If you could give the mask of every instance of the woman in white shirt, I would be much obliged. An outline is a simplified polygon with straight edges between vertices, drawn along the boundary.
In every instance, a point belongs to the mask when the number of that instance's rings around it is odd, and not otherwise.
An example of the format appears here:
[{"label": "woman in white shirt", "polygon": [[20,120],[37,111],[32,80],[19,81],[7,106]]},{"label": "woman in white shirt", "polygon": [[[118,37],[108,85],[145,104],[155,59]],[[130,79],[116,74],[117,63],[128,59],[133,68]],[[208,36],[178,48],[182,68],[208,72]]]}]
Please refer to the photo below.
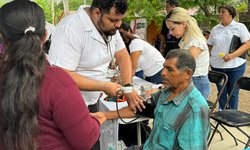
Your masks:
[{"label": "woman in white shirt", "polygon": [[158,84],[162,83],[161,75],[161,71],[163,68],[163,64],[165,60],[161,54],[157,49],[147,42],[141,39],[136,35],[132,34],[129,25],[123,22],[119,30],[122,37],[125,43],[130,54],[130,57],[132,61],[132,70],[134,75],[138,70],[142,70],[148,81],[153,83]]},{"label": "woman in white shirt", "polygon": [[[244,24],[234,21],[234,17],[236,16],[236,11],[234,7],[228,5],[224,5],[219,7],[219,18],[221,23],[215,26],[212,30],[209,37],[208,42],[209,48],[211,51],[211,56],[210,63],[212,70],[218,71],[227,74],[228,78],[227,84],[219,101],[221,110],[224,108],[228,95],[230,94],[235,83],[239,78],[243,76],[246,66],[246,59],[238,57],[243,54],[246,50],[250,48],[250,36],[249,32]],[[229,103],[229,109],[238,109],[238,99],[239,89],[237,88],[234,92],[231,99]],[[233,36],[239,37],[242,44],[237,50],[232,53],[229,53],[230,46]],[[220,86],[218,83],[217,87],[220,91]]]},{"label": "woman in white shirt", "polygon": [[166,17],[166,24],[169,30],[171,35],[175,36],[177,38],[181,38],[179,45],[181,49],[185,49],[191,52],[191,53],[195,59],[196,63],[196,69],[193,75],[193,81],[198,90],[199,90],[204,97],[206,99],[207,99],[210,93],[210,83],[207,74],[208,74],[209,64],[209,51],[207,46],[205,37],[203,35],[201,30],[198,26],[196,21],[193,17],[189,15],[188,11],[185,9],[180,7],[176,7],[176,8],[170,11]]}]

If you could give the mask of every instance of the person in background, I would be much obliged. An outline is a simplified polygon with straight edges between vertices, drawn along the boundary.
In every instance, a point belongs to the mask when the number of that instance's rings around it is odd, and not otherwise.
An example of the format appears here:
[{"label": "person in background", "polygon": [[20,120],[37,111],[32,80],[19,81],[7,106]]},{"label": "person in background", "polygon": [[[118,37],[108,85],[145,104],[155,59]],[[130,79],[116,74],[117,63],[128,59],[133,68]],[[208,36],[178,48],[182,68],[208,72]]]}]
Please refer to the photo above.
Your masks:
[{"label": "person in background", "polygon": [[154,38],[153,39],[152,45],[159,51],[160,51],[161,41],[160,34],[159,34]]},{"label": "person in background", "polygon": [[[219,16],[220,24],[216,25],[211,31],[211,33],[207,42],[211,51],[210,65],[212,70],[221,72],[225,73],[228,77],[228,81],[226,86],[219,100],[220,108],[223,109],[227,100],[229,93],[231,93],[233,87],[235,83],[239,78],[243,76],[246,66],[246,59],[238,57],[245,52],[250,48],[250,35],[248,30],[244,24],[234,21],[236,14],[236,9],[232,6],[228,5],[224,5],[219,7],[218,12],[219,10]],[[242,44],[237,50],[232,53],[229,53],[230,44],[234,35],[240,38]],[[229,103],[229,109],[238,109],[238,101],[239,89],[237,88],[233,93],[232,98]],[[221,88],[219,84],[217,85],[218,91]]]},{"label": "person in background", "polygon": [[[165,58],[168,52],[173,49],[179,48],[179,45],[178,44],[180,40],[177,38],[173,36],[169,33],[169,29],[167,28],[165,20],[163,20],[161,33],[160,34],[161,42],[160,51],[164,58]],[[176,7],[180,6],[179,5],[179,4],[178,0],[167,0],[166,3],[166,9],[167,13],[168,13]]]},{"label": "person in background", "polygon": [[181,38],[181,40],[179,44],[180,48],[190,51],[195,59],[196,63],[196,69],[193,75],[193,80],[194,84],[204,97],[206,99],[207,99],[210,93],[210,83],[208,78],[209,60],[209,52],[205,37],[203,35],[201,30],[198,26],[196,21],[193,17],[189,15],[188,11],[185,9],[180,7],[176,7],[176,8],[169,12],[169,13],[166,17],[166,24],[169,29],[171,35],[175,36],[177,38]]},{"label": "person in background", "polygon": [[46,150],[50,149],[57,150],[90,149],[96,142],[100,134],[100,126],[99,121],[91,117],[87,108],[79,92],[78,88],[70,76],[61,69],[50,65],[47,60],[44,52],[41,46],[46,39],[45,20],[43,9],[35,3],[28,0],[15,0],[2,6],[0,14],[0,32],[4,40],[5,51],[4,56],[0,61],[0,143],[0,150]]},{"label": "person in background", "polygon": [[203,32],[203,34],[206,39],[207,41],[210,35],[210,31],[207,30]]},{"label": "person in background", "polygon": [[[177,49],[171,51],[167,54],[162,73],[163,84],[169,88],[165,88],[152,95],[153,99],[158,102],[155,111],[155,116],[151,133],[145,144],[143,146],[142,150],[157,150],[161,149],[170,150],[182,149],[197,150],[207,150],[207,140],[210,131],[209,112],[209,108],[207,102],[194,85],[192,81],[192,76],[195,69],[196,63],[191,53],[186,50]],[[99,112],[91,114],[94,117],[101,121],[102,125],[106,120],[118,118],[117,111],[111,111],[109,112]],[[132,109],[128,107],[125,107],[119,110],[121,117],[134,117],[135,115]],[[134,146],[127,149],[139,149]]]},{"label": "person in background", "polygon": [[161,71],[163,67],[164,59],[161,54],[157,49],[147,42],[132,34],[128,28],[129,26],[127,23],[122,23],[121,27],[119,29],[121,35],[130,54],[130,57],[132,61],[132,74],[134,75],[137,69],[142,70],[144,74],[147,78],[146,79],[150,82],[155,84],[159,84],[162,83],[161,76]]},{"label": "person in background", "polygon": [[[121,28],[132,34],[133,34],[133,36],[137,37],[135,38],[140,38],[138,35],[134,34],[129,24],[127,23],[122,23],[120,27]],[[134,75],[142,79],[146,79],[145,78],[143,71],[144,70],[142,70],[138,68],[137,67],[135,74]],[[130,55],[129,46],[128,44],[127,44],[125,44],[127,50]],[[121,34],[123,40],[124,42],[124,38]]]}]

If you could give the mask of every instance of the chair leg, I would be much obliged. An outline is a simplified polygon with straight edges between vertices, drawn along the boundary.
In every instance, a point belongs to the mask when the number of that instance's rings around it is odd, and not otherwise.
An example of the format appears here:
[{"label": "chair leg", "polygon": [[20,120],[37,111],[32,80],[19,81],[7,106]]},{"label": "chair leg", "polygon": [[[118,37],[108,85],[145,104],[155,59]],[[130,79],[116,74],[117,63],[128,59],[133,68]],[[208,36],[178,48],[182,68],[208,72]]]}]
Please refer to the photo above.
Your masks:
[{"label": "chair leg", "polygon": [[216,131],[217,131],[217,129],[219,125],[219,123],[217,123],[211,136],[209,139],[208,143],[208,147],[209,147],[214,136]]},{"label": "chair leg", "polygon": [[225,128],[222,124],[220,125],[233,137],[236,145],[238,145],[237,139],[227,128],[226,130],[226,126]]},{"label": "chair leg", "polygon": [[245,146],[245,149],[249,146],[250,142],[250,138],[248,138],[248,140]]},{"label": "chair leg", "polygon": [[237,140],[239,141],[243,143],[244,145],[245,143],[245,148],[247,148],[250,143],[250,136],[239,127],[236,128],[244,134],[244,135],[248,137],[248,139],[247,143],[242,142],[243,141]]},{"label": "chair leg", "polygon": [[[219,133],[221,140],[223,140],[223,137],[220,131],[219,130],[218,128],[216,131],[218,133]],[[211,123],[210,122],[211,127],[213,127],[213,129],[211,128],[212,129],[210,130],[214,130],[215,126]]]}]

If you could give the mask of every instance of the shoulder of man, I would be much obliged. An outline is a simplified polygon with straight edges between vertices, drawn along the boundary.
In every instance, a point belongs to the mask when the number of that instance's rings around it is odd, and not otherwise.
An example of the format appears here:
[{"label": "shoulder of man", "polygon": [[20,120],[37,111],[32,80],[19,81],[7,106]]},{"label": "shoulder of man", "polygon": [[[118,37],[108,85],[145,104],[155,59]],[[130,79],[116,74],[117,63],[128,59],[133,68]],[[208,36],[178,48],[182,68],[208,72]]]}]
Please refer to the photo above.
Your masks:
[{"label": "shoulder of man", "polygon": [[203,110],[205,110],[209,112],[209,107],[206,100],[198,90],[197,88],[194,88],[190,93],[188,97],[188,102],[190,105],[194,113],[195,112],[199,112]]}]

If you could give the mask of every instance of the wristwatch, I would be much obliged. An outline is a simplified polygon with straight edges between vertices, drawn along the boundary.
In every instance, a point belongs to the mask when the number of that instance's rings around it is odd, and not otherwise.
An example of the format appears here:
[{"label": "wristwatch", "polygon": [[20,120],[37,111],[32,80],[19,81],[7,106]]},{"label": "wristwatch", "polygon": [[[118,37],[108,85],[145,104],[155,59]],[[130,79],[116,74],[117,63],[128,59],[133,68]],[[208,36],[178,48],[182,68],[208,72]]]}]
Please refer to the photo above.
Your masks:
[{"label": "wristwatch", "polygon": [[134,89],[132,83],[128,83],[124,85],[121,89],[123,93],[127,94],[128,93],[132,93],[132,92]]}]

